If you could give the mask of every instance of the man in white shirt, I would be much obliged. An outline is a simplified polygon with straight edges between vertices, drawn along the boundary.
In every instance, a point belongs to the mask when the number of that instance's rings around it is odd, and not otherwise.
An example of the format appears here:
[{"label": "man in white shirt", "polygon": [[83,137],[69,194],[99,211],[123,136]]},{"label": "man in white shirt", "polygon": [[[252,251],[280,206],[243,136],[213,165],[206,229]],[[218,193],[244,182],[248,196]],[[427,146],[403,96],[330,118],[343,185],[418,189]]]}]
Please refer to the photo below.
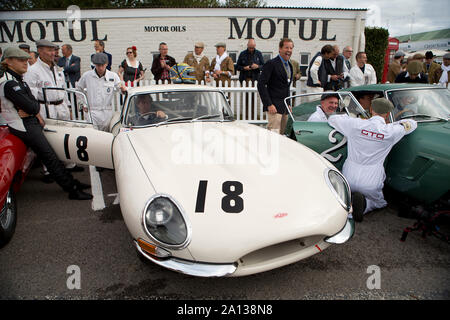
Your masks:
[{"label": "man in white shirt", "polygon": [[339,98],[338,94],[330,94],[324,93],[321,97],[321,104],[316,107],[316,111],[309,117],[307,121],[310,122],[327,122],[330,115],[334,114],[337,109],[339,105]]},{"label": "man in white shirt", "polygon": [[95,66],[95,68],[84,73],[77,84],[77,89],[79,89],[86,92],[89,105],[89,113],[84,109],[86,119],[89,119],[89,115],[93,124],[98,130],[107,131],[109,127],[109,123],[112,116],[112,106],[115,89],[119,89],[125,92],[126,88],[116,73],[111,71],[107,70],[108,60],[108,56],[104,53],[97,53],[92,56],[92,62]]},{"label": "man in white shirt", "polygon": [[58,66],[54,64],[55,50],[56,45],[45,39],[42,39],[36,42],[37,49],[39,56],[35,64],[31,65],[24,76],[24,80],[30,88],[32,93],[41,105],[40,112],[43,119],[47,118],[47,113],[46,109],[48,109],[48,117],[55,119],[66,120],[70,119],[69,101],[64,90],[46,90],[46,96],[48,104],[47,107],[44,102],[43,88],[52,87],[65,88],[66,84],[63,72]]},{"label": "man in white shirt", "polygon": [[386,120],[394,108],[393,104],[388,100],[384,98],[377,98],[372,101],[371,113],[372,117],[367,120],[356,118],[352,118],[347,115],[331,115],[327,122],[347,138],[347,150],[348,156],[344,163],[342,171],[348,182],[351,188],[353,198],[365,200],[365,204],[362,204],[359,200],[357,206],[354,202],[353,213],[353,218],[357,221],[362,221],[363,214],[378,208],[386,207],[387,203],[384,198],[382,190],[384,185],[384,181],[386,177],[383,164],[387,156],[392,148],[403,136],[412,132],[417,128],[417,124],[414,120],[406,119],[400,122],[386,123]]},{"label": "man in white shirt", "polygon": [[[329,59],[333,54],[334,50],[331,45],[326,45],[322,47],[320,52],[319,52],[312,58],[307,71],[307,80],[306,87],[307,93],[314,93],[323,92],[323,88],[325,87],[327,80],[327,76],[325,68],[323,61]],[[308,101],[313,101],[311,100],[315,97],[313,96],[307,98]]]},{"label": "man in white shirt", "polygon": [[374,69],[371,65],[367,63],[367,56],[365,52],[358,52],[356,56],[356,61],[357,65],[351,68],[349,73],[350,79],[350,86],[357,86],[369,84],[376,84],[377,80],[376,73]]}]

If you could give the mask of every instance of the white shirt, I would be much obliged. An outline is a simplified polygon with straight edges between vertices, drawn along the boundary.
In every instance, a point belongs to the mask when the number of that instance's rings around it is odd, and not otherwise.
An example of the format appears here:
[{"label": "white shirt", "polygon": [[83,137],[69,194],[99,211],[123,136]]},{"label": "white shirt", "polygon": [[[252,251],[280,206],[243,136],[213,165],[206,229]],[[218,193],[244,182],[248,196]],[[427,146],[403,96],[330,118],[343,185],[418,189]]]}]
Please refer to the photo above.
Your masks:
[{"label": "white shirt", "polygon": [[310,75],[312,80],[314,84],[319,84],[319,78],[318,71],[322,62],[322,56],[320,55],[316,57],[316,58],[312,64],[310,70]]},{"label": "white shirt", "polygon": [[85,72],[81,77],[77,84],[77,89],[84,91],[85,88],[90,110],[97,110],[112,109],[113,98],[114,96],[114,91],[117,90],[122,83],[118,75],[114,72],[106,70],[105,74],[101,77],[98,76],[96,70],[92,68],[92,70]]},{"label": "white shirt", "polygon": [[310,122],[326,122],[328,121],[328,117],[327,116],[324,112],[320,106],[316,106],[316,111],[309,117],[307,121]]},{"label": "white shirt", "polygon": [[350,74],[349,72],[350,80],[350,85],[353,86],[358,86],[368,84],[376,84],[377,82],[376,73],[373,67],[369,64],[365,64],[364,74],[359,67],[360,66],[355,66],[350,69]]},{"label": "white shirt", "polygon": [[[384,119],[379,116],[374,116],[367,120],[356,118],[352,118],[347,115],[333,115],[328,118],[328,123],[337,130],[347,137],[348,142],[348,154],[347,159],[353,163],[366,166],[373,166],[375,165],[382,166],[386,157],[392,148],[405,134],[409,134],[417,128],[417,122],[411,119],[407,119],[397,122],[386,124]],[[400,124],[402,122],[409,123],[404,126]]]}]

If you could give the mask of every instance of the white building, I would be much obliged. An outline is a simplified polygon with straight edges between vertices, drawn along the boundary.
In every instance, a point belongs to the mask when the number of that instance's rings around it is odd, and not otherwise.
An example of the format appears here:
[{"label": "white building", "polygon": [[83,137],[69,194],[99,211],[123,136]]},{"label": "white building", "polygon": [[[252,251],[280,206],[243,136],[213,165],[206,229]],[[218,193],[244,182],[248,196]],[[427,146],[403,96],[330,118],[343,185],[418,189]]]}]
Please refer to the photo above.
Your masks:
[{"label": "white building", "polygon": [[292,58],[300,62],[304,74],[310,58],[326,44],[339,45],[341,49],[348,44],[354,48],[353,60],[358,50],[363,50],[365,45],[364,33],[366,9],[282,8],[164,8],[80,10],[71,6],[66,10],[0,12],[0,46],[3,50],[8,46],[26,43],[35,51],[34,41],[44,38],[59,45],[72,44],[73,54],[81,57],[82,73],[90,68],[90,56],[94,52],[93,43],[96,39],[106,41],[105,50],[113,55],[112,71],[117,71],[119,65],[125,57],[126,47],[137,46],[138,59],[147,70],[146,79],[154,78],[150,71],[153,55],[158,54],[158,44],[165,41],[169,47],[169,54],[181,63],[188,51],[192,51],[195,42],[202,41],[206,44],[205,53],[211,60],[216,55],[214,45],[218,42],[225,42],[230,56],[236,61],[240,51],[245,50],[248,38],[255,38],[258,50],[262,51],[266,59],[275,57],[278,53],[278,43],[281,38],[288,37],[294,41],[295,48]]}]

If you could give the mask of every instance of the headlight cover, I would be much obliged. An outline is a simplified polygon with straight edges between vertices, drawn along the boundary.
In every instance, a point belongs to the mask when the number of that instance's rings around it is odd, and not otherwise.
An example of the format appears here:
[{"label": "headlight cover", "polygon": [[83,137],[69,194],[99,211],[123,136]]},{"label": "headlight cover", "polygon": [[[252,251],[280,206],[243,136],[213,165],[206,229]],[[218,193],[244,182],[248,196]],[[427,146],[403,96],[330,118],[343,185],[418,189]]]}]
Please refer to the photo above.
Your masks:
[{"label": "headlight cover", "polygon": [[328,185],[339,202],[347,211],[350,211],[351,205],[351,192],[348,183],[343,175],[339,172],[328,167],[325,171],[325,179]]},{"label": "headlight cover", "polygon": [[176,249],[181,249],[186,247],[189,243],[191,234],[190,229],[186,221],[183,211],[173,198],[168,195],[162,194],[156,194],[149,199],[144,209],[143,216],[143,225],[144,229],[149,236],[155,243],[167,248]]}]

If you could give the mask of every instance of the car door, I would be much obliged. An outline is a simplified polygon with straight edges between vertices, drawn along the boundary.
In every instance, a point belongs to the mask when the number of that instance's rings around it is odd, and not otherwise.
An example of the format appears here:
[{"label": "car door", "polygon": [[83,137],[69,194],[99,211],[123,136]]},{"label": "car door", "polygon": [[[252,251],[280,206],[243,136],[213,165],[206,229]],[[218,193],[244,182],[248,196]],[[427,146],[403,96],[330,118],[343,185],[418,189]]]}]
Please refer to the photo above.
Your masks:
[{"label": "car door", "polygon": [[[295,107],[289,112],[290,118],[287,126],[289,131],[287,132],[291,138],[312,149],[329,161],[341,171],[344,162],[347,156],[347,139],[339,132],[333,128],[326,122],[309,122],[308,118],[316,109],[320,104],[320,98],[322,93],[319,94],[303,94],[290,97],[286,100],[294,98],[298,101],[300,100],[300,104]],[[359,104],[352,94],[347,91],[342,93],[338,93],[340,97],[339,102],[339,112],[347,114],[354,117],[365,115],[364,109]]]},{"label": "car door", "polygon": [[[96,129],[92,123],[86,95],[82,92],[75,89],[49,88],[43,88],[46,112],[48,116],[45,120],[44,134],[58,156],[60,160],[84,165],[91,165],[113,169],[114,167],[112,159],[112,145],[114,138],[114,134]],[[72,106],[71,119],[58,119],[58,116],[52,116],[47,109],[55,106],[48,102],[48,97],[57,94],[62,95],[61,89],[65,91],[65,101]]]}]

